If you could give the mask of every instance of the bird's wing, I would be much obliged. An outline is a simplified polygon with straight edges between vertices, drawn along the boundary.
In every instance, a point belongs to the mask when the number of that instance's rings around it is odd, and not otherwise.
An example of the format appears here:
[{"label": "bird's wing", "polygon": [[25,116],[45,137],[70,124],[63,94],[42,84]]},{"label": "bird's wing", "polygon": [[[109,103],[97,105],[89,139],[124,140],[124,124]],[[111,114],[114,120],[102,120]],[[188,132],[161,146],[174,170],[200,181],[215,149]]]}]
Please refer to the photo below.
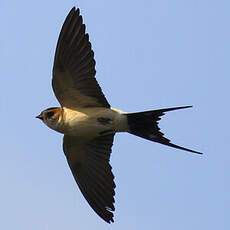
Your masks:
[{"label": "bird's wing", "polygon": [[102,92],[100,87],[96,80],[95,76],[96,72],[95,67],[94,52],[92,51],[91,44],[89,41],[89,35],[85,31],[85,25],[83,24],[83,20],[79,10],[74,7],[69,13],[65,20],[60,33],[58,41],[54,60],[53,73],[52,86],[55,94],[61,106],[69,108],[90,107],[110,107],[110,106]]},{"label": "bird's wing", "polygon": [[114,137],[114,134],[110,135],[99,137],[87,143],[83,143],[75,137],[65,135],[63,142],[63,149],[70,167],[73,175],[82,193],[89,204],[98,215],[108,223],[113,222],[113,215],[112,211],[115,211],[114,204],[115,186],[113,174],[111,170],[112,168],[109,163],[110,156]]}]

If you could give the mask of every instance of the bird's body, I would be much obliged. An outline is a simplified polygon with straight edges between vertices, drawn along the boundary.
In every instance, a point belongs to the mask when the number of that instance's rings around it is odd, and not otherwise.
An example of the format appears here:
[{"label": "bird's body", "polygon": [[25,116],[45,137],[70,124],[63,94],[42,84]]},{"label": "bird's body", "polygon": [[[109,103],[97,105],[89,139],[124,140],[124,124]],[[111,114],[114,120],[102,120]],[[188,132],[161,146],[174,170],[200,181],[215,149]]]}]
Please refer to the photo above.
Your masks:
[{"label": "bird's body", "polygon": [[43,121],[50,128],[64,134],[63,143],[63,150],[75,180],[88,203],[98,215],[108,223],[113,222],[115,186],[114,178],[111,165],[109,164],[115,132],[127,132],[145,139],[179,149],[195,153],[201,153],[196,151],[173,144],[169,139],[165,138],[158,125],[160,118],[167,112],[192,107],[186,106],[153,110],[135,113],[125,113],[119,110],[111,108],[100,87],[95,78],[96,73],[94,56],[88,34],[85,31],[85,26],[79,10],[74,7],[69,13],[62,27],[58,41],[55,54],[53,70],[52,87],[61,107],[57,107],[49,108],[41,112],[37,117]]},{"label": "bird's body", "polygon": [[128,127],[127,118],[125,114],[120,111],[115,109],[95,107],[96,108],[79,108],[76,110],[63,107],[64,108],[55,108],[55,110],[61,111],[57,122],[49,124],[49,127],[54,130],[67,135],[76,137],[87,140],[112,133],[128,131]]}]

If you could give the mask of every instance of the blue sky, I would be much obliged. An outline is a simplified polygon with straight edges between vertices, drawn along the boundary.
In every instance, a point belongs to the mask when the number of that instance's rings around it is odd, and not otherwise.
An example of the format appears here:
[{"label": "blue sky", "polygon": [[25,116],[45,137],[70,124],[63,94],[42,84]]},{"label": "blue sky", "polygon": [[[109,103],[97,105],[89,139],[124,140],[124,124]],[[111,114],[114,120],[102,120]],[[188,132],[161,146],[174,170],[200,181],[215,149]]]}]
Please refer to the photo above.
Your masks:
[{"label": "blue sky", "polygon": [[[229,15],[230,1],[196,0],[192,1],[170,0],[123,1],[119,0],[113,2],[104,0],[94,1],[85,0],[73,1],[12,1],[0,0],[0,7],[0,76],[1,150],[0,173],[1,188],[0,193],[0,229],[30,230],[93,229],[153,229],[170,230],[230,229],[229,216],[230,201],[229,172],[229,118],[230,114],[229,101],[230,71],[229,67],[230,49]],[[176,143],[206,153],[201,156],[173,149],[126,134],[116,134],[111,161],[116,179],[116,200],[115,223],[109,226],[99,218],[88,205],[74,182],[62,151],[62,136],[47,128],[34,117],[45,108],[58,105],[51,88],[51,73],[54,53],[59,32],[67,13],[74,6],[80,7],[95,52],[97,73],[97,78],[108,100],[113,106],[126,111],[138,111],[157,108],[186,105],[194,105],[192,109],[168,113],[162,120],[160,125],[164,133]]]}]

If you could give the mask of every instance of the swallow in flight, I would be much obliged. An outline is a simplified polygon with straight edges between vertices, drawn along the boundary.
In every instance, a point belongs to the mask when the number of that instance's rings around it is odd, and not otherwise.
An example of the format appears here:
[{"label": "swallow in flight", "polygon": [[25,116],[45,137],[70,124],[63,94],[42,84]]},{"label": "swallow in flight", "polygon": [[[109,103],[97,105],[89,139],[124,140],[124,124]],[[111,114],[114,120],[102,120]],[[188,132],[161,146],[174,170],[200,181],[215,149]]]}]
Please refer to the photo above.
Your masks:
[{"label": "swallow in flight", "polygon": [[52,87],[55,95],[61,106],[49,108],[41,112],[37,117],[43,121],[48,127],[60,133],[64,134],[63,143],[63,150],[75,180],[84,197],[95,212],[104,220],[109,223],[113,221],[115,187],[114,178],[109,161],[115,133],[120,132],[125,132],[156,142],[172,147],[190,152],[201,154],[201,153],[190,149],[173,144],[169,139],[165,138],[158,125],[160,119],[166,112],[192,107],[186,106],[169,108],[140,112],[130,113],[126,113],[111,107],[104,95],[95,77],[96,73],[94,55],[86,28],[79,10],[73,7],[66,18],[61,30],[57,44],[53,68]]}]

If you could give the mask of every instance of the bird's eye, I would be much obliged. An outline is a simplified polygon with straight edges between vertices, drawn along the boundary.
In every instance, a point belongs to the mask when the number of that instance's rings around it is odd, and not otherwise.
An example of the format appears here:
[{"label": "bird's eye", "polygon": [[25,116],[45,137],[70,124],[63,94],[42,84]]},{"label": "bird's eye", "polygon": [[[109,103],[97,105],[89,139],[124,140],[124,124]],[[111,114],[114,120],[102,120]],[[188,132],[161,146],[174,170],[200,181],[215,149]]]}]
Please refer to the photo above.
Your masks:
[{"label": "bird's eye", "polygon": [[46,113],[48,119],[52,118],[54,114],[55,113],[51,111]]}]

